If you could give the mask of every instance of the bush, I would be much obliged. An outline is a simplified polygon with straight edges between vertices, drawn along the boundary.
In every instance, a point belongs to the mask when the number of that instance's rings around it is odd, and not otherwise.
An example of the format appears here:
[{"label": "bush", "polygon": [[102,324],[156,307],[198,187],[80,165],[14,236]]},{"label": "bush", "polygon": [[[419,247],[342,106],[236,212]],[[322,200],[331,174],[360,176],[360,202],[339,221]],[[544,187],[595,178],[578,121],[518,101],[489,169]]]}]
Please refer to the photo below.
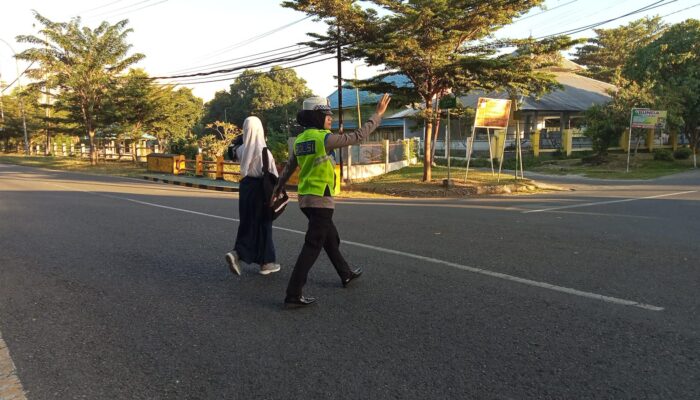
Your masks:
[{"label": "bush", "polygon": [[673,155],[671,151],[667,149],[654,149],[653,152],[653,159],[659,161],[673,161]]},{"label": "bush", "polygon": [[677,159],[678,160],[684,160],[689,159],[692,154],[692,150],[690,148],[686,147],[682,147],[673,152],[673,158]]}]

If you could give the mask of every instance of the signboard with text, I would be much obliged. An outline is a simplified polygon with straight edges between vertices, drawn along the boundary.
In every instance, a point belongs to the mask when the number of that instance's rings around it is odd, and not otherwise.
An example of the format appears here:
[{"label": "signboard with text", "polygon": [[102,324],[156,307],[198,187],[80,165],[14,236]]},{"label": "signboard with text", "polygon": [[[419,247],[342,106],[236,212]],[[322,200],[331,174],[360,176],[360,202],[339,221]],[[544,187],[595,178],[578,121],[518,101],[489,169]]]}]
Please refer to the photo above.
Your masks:
[{"label": "signboard with text", "polygon": [[632,128],[642,128],[649,129],[658,128],[662,129],[666,127],[667,111],[663,111],[646,109],[640,109],[632,108],[631,125]]},{"label": "signboard with text", "polygon": [[477,103],[475,121],[475,127],[488,128],[507,128],[509,120],[511,105],[511,100],[483,98],[479,98]]}]

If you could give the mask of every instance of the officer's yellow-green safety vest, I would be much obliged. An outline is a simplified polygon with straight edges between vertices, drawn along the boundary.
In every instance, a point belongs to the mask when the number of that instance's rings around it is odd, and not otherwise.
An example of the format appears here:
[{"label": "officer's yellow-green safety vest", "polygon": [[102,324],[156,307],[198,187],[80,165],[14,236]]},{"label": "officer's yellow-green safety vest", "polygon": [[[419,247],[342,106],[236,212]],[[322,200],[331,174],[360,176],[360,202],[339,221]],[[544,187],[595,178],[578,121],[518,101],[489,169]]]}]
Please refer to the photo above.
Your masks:
[{"label": "officer's yellow-green safety vest", "polygon": [[331,133],[327,130],[311,129],[307,129],[298,136],[294,143],[294,153],[300,168],[298,188],[298,193],[302,195],[311,195],[324,196],[327,187],[332,196],[335,190],[335,183],[334,160],[326,151],[325,144],[325,136]]}]

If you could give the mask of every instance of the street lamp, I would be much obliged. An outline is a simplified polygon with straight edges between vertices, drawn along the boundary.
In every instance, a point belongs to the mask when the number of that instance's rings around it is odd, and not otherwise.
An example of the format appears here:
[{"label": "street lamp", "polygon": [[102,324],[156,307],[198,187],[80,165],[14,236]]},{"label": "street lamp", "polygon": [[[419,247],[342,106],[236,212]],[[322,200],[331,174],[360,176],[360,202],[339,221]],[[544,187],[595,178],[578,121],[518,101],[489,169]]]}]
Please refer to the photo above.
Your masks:
[{"label": "street lamp", "polygon": [[24,136],[24,140],[25,154],[29,155],[29,144],[27,130],[26,125],[26,121],[22,96],[22,88],[17,57],[17,55],[12,46],[5,40],[0,38],[0,41],[4,43],[9,47],[12,52],[15,59],[17,77],[17,81],[19,89],[19,93],[20,111],[22,117]]}]

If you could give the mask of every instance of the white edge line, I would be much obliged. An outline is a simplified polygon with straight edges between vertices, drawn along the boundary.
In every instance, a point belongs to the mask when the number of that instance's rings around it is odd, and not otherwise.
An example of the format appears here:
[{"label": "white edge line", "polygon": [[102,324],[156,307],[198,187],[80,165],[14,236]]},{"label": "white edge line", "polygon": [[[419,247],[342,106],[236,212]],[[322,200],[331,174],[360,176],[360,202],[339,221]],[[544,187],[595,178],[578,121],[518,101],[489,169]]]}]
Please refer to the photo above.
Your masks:
[{"label": "white edge line", "polygon": [[[365,248],[377,251],[406,257],[437,264],[441,264],[462,270],[474,273],[518,283],[573,295],[588,298],[619,305],[631,306],[651,311],[664,311],[663,307],[598,294],[532,280],[479,268],[464,265],[438,259],[405,252],[341,239],[341,243],[353,246]],[[143,205],[171,210],[218,219],[236,222],[240,222],[239,219],[231,218],[152,203],[119,196],[116,196],[70,188],[62,185],[52,184],[56,186],[71,190],[75,190],[99,196],[132,202]],[[307,233],[297,230],[273,226],[273,229],[303,235]]]},{"label": "white edge line", "polygon": [[575,208],[618,203],[660,198],[680,195],[694,193],[698,191],[684,191],[686,192],[681,192],[664,194],[660,195],[637,198],[632,198],[616,200],[599,202],[595,202],[579,204],[556,207],[534,210],[523,211],[522,213],[537,213],[558,210]]}]

